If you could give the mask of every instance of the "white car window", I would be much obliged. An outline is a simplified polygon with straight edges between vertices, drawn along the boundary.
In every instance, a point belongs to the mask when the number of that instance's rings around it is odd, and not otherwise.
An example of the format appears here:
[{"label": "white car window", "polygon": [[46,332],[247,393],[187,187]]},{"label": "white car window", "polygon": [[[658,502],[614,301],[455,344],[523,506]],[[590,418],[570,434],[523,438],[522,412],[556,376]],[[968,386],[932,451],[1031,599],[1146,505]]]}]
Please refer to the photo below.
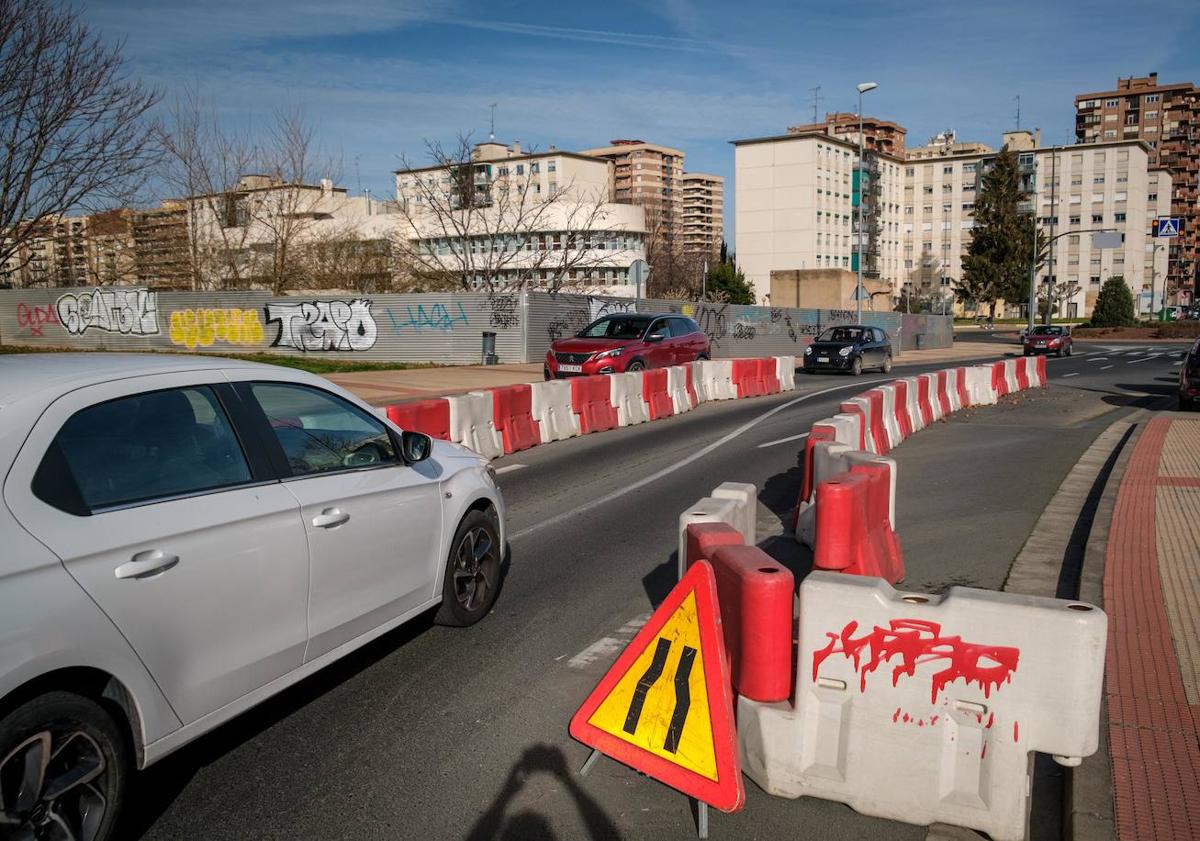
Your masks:
[{"label": "white car window", "polygon": [[63,425],[52,446],[59,449],[54,458],[48,456],[43,465],[59,464],[71,473],[86,509],[94,510],[207,491],[249,482],[251,471],[228,418],[212,390],[206,387],[190,387],[149,392],[104,402],[77,412]]},{"label": "white car window", "polygon": [[384,425],[364,411],[334,395],[308,386],[278,383],[252,383],[251,390],[263,410],[282,449],[293,476],[300,476],[398,463],[399,458]]}]

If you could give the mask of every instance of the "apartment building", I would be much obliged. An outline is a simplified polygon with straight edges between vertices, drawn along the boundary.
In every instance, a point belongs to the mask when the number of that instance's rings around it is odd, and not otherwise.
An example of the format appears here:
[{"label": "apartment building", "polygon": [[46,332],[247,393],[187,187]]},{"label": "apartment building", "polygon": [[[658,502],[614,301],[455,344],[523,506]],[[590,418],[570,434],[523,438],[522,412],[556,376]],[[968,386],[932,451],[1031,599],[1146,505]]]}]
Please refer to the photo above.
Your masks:
[{"label": "apartment building", "polygon": [[683,176],[682,221],[681,235],[683,252],[702,256],[714,264],[719,258],[724,238],[723,216],[724,210],[724,178],[720,176],[694,172],[685,172]]},{"label": "apartment building", "polygon": [[1161,214],[1182,218],[1184,230],[1168,246],[1169,262],[1168,283],[1175,288],[1194,291],[1200,272],[1200,203],[1197,198],[1200,187],[1200,89],[1193,82],[1160,84],[1156,72],[1144,77],[1119,78],[1115,90],[1080,94],[1075,97],[1077,143],[1093,143],[1140,139],[1149,146],[1149,167],[1166,169],[1172,181],[1172,198],[1168,212]]},{"label": "apartment building", "polygon": [[33,236],[26,239],[15,254],[10,256],[0,268],[0,283],[12,287],[97,285],[132,282],[136,278],[134,248],[131,223],[132,212],[126,207],[89,215],[67,216],[52,216],[33,224]]},{"label": "apartment building", "polygon": [[613,181],[612,200],[618,203],[637,205],[644,208],[647,228],[656,245],[674,246],[681,234],[683,203],[684,152],[674,148],[632,139],[616,139],[606,147],[584,150],[581,154],[611,162],[613,166]]},{"label": "apartment building", "polygon": [[159,207],[138,210],[133,213],[132,226],[137,283],[151,288],[187,289],[192,287],[194,276],[187,202],[180,200],[164,200]]},{"label": "apartment building", "polygon": [[904,181],[904,160],[890,155],[870,155],[860,169],[857,144],[823,133],[774,136],[733,141],[735,149],[736,250],[739,266],[762,297],[771,287],[771,271],[838,268],[857,272],[856,223],[861,181],[864,206],[863,244],[865,277],[892,287],[897,296],[903,282],[901,215]]},{"label": "apartment building", "polygon": [[[905,151],[906,129],[894,122],[864,115],[862,119],[862,133],[865,150],[897,157],[902,157]],[[787,127],[788,134],[807,134],[824,133],[857,144],[860,125],[859,116],[852,112],[826,112],[824,123],[814,123]]]},{"label": "apartment building", "polygon": [[424,271],[442,270],[472,277],[472,282],[569,286],[610,294],[634,294],[628,271],[633,261],[647,258],[646,210],[632,202],[613,202],[615,162],[600,156],[550,149],[542,153],[522,150],[518,141],[511,146],[490,140],[473,148],[470,162],[395,171],[401,235],[410,243],[413,258]]}]

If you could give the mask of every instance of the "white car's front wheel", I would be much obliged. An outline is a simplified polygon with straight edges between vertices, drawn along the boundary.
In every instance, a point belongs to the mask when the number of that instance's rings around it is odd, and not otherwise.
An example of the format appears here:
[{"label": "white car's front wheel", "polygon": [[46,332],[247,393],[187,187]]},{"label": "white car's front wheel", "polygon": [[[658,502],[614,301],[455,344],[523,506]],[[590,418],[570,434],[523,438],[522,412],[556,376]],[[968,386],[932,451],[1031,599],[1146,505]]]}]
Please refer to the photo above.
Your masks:
[{"label": "white car's front wheel", "polygon": [[500,585],[503,549],[500,543],[497,525],[493,517],[483,511],[470,511],[462,521],[452,542],[443,583],[443,600],[435,620],[440,624],[463,627],[476,623],[490,611],[496,599]]}]

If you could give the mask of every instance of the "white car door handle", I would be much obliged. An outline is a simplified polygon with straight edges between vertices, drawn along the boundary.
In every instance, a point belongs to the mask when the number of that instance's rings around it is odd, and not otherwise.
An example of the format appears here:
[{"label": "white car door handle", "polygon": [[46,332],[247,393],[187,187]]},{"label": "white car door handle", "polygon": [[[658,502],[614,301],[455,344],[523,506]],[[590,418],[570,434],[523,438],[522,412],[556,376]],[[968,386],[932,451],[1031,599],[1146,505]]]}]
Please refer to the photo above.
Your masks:
[{"label": "white car door handle", "polygon": [[115,568],[115,577],[119,579],[144,578],[164,572],[175,566],[179,561],[179,556],[166,554],[158,549],[136,553],[131,560]]},{"label": "white car door handle", "polygon": [[324,528],[333,528],[346,522],[350,519],[350,515],[337,508],[329,508],[322,511],[320,515],[313,517],[312,522],[313,527]]}]

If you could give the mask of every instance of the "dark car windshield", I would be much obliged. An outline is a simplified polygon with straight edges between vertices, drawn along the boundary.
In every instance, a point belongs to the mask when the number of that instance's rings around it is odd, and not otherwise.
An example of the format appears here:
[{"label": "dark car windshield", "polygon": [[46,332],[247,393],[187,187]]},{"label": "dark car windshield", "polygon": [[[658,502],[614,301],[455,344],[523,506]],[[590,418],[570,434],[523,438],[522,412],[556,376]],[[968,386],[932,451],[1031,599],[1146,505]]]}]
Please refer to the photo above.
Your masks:
[{"label": "dark car windshield", "polygon": [[596,321],[575,335],[580,338],[595,338],[636,339],[640,338],[650,321],[650,317],[631,315],[619,315],[617,316],[607,316]]},{"label": "dark car windshield", "polygon": [[826,330],[818,336],[816,341],[823,342],[859,342],[863,341],[863,329],[858,327],[833,327]]},{"label": "dark car windshield", "polygon": [[1045,325],[1035,327],[1030,335],[1063,335],[1064,331],[1064,328],[1060,326],[1043,326]]}]

